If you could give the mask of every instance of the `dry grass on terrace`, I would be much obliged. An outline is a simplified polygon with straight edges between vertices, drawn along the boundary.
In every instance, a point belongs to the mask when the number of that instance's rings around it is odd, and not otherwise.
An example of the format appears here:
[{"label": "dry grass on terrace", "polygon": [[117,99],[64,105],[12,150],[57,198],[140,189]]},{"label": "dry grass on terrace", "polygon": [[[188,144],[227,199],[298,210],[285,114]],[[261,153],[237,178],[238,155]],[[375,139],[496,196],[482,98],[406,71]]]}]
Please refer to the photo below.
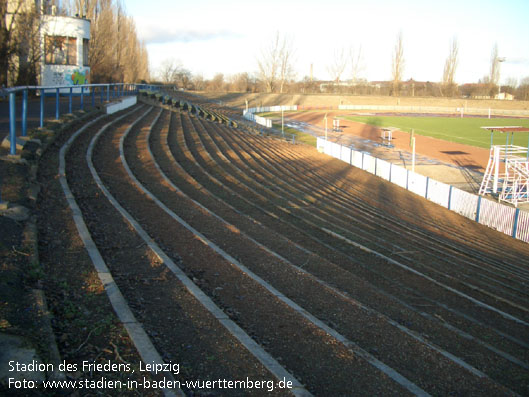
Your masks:
[{"label": "dry grass on terrace", "polygon": [[286,105],[321,106],[355,105],[416,106],[457,107],[491,109],[529,110],[529,101],[480,100],[473,99],[455,98],[411,97],[369,96],[341,95],[329,94],[324,95],[277,94],[253,93],[222,93],[200,92],[200,95],[210,99],[222,101],[224,105],[235,107],[244,108],[247,99],[250,107],[263,106]]}]

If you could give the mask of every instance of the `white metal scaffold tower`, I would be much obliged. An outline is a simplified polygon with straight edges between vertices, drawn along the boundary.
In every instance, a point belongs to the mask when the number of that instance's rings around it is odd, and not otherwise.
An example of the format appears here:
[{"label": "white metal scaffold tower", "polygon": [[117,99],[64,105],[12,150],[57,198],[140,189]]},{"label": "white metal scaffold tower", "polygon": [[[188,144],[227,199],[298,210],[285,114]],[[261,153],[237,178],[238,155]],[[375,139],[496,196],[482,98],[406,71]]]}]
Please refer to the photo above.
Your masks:
[{"label": "white metal scaffold tower", "polygon": [[[487,126],[482,128],[491,132],[491,142],[490,155],[486,170],[480,187],[479,194],[483,196],[488,193],[493,195],[497,195],[499,201],[509,202],[515,206],[522,202],[529,202],[529,148],[521,146],[514,145],[514,133],[529,132],[529,128],[518,126],[507,126],[491,127]],[[506,145],[493,145],[493,136],[494,132],[506,133]]]}]

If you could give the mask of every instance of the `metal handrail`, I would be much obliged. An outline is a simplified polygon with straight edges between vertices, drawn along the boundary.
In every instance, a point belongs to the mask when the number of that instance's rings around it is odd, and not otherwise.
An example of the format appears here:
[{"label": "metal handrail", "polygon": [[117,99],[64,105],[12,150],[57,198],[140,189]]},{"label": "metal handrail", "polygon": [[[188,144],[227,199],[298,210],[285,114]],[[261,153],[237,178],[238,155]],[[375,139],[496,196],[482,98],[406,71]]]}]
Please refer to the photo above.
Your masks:
[{"label": "metal handrail", "polygon": [[[110,83],[100,84],[68,85],[42,86],[20,86],[0,89],[0,96],[9,96],[9,134],[10,148],[9,155],[16,156],[16,93],[22,93],[21,122],[21,137],[27,137],[27,119],[28,97],[29,91],[33,90],[40,94],[40,128],[44,127],[44,111],[45,103],[44,99],[47,94],[55,95],[55,119],[60,119],[60,95],[67,95],[69,99],[68,109],[71,114],[73,109],[72,97],[80,95],[80,109],[84,109],[84,100],[85,96],[90,96],[92,104],[95,107],[95,88],[99,88],[100,103],[106,102],[109,102],[112,94],[112,98],[121,97],[127,95],[136,95],[140,89],[144,89],[157,90],[165,86],[141,83]],[[76,93],[72,92],[76,89]]]}]

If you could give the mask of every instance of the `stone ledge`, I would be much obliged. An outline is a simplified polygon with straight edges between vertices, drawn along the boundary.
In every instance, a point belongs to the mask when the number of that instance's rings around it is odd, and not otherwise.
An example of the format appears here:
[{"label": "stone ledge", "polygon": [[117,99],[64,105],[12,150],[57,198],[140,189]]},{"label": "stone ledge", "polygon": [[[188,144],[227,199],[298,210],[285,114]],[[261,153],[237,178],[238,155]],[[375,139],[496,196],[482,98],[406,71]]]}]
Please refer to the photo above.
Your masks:
[{"label": "stone ledge", "polygon": [[136,104],[137,102],[137,97],[135,96],[131,96],[129,97],[125,97],[117,101],[108,104],[104,106],[106,115],[107,114],[112,114],[114,113],[130,107]]},{"label": "stone ledge", "polygon": [[[22,150],[28,141],[26,139],[22,139],[22,137],[16,137],[16,150]],[[9,135],[7,135],[3,140],[1,145],[3,148],[10,149],[11,145],[11,142],[9,138]]]}]

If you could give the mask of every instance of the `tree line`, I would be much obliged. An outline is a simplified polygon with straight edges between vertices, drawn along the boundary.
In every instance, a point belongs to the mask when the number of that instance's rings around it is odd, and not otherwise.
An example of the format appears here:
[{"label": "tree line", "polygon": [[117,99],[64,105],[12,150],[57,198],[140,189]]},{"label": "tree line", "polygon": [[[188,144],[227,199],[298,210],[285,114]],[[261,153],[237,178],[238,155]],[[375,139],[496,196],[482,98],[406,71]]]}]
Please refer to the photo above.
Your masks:
[{"label": "tree line", "polygon": [[36,85],[43,54],[40,31],[43,14],[50,14],[52,7],[57,14],[88,18],[91,22],[91,35],[89,49],[90,83],[151,81],[174,85],[180,88],[202,91],[222,91],[288,93],[333,93],[367,95],[470,97],[493,97],[500,92],[510,94],[518,99],[529,100],[529,75],[518,82],[510,77],[504,85],[499,86],[501,64],[505,59],[498,56],[498,45],[494,46],[491,55],[490,72],[475,84],[457,85],[456,78],[459,56],[459,44],[456,36],[450,40],[442,76],[439,81],[430,82],[402,81],[406,65],[404,36],[401,31],[397,34],[391,58],[390,80],[374,82],[362,78],[362,72],[366,69],[361,46],[336,48],[327,68],[331,80],[322,82],[311,74],[300,79],[294,73],[295,47],[293,38],[277,32],[267,45],[263,46],[256,61],[257,71],[253,73],[240,73],[232,75],[216,74],[212,79],[205,79],[201,74],[194,74],[179,61],[168,59],[159,66],[156,81],[150,80],[148,55],[145,43],[139,40],[134,20],[127,14],[122,0],[7,0],[0,0],[0,86],[21,85]]},{"label": "tree line", "polygon": [[263,46],[260,54],[256,60],[257,70],[255,74],[243,73],[226,76],[220,73],[207,81],[202,75],[194,75],[178,61],[167,60],[160,66],[158,78],[161,83],[173,84],[183,89],[190,89],[202,91],[229,91],[283,93],[332,93],[366,95],[421,96],[448,97],[495,97],[497,93],[510,94],[517,99],[529,100],[529,76],[518,81],[512,78],[507,79],[506,84],[500,85],[500,67],[505,58],[499,57],[498,45],[494,45],[491,54],[489,73],[481,78],[477,83],[460,85],[455,82],[459,60],[459,45],[457,37],[450,38],[442,75],[438,81],[419,82],[412,80],[402,81],[406,65],[404,37],[402,31],[397,34],[391,57],[390,79],[386,81],[368,81],[360,76],[366,68],[361,45],[337,48],[327,67],[327,71],[330,77],[330,81],[322,81],[311,75],[297,80],[293,67],[295,51],[295,46],[292,38],[277,32],[267,45]]},{"label": "tree line", "polygon": [[43,21],[42,15],[49,15],[53,13],[64,16],[74,16],[89,19],[91,23],[91,30],[89,50],[90,83],[129,82],[149,81],[149,63],[146,45],[138,37],[134,20],[126,12],[121,0],[66,0],[60,1],[0,0],[0,86],[29,85],[37,85],[41,62],[45,56],[40,31]]}]

